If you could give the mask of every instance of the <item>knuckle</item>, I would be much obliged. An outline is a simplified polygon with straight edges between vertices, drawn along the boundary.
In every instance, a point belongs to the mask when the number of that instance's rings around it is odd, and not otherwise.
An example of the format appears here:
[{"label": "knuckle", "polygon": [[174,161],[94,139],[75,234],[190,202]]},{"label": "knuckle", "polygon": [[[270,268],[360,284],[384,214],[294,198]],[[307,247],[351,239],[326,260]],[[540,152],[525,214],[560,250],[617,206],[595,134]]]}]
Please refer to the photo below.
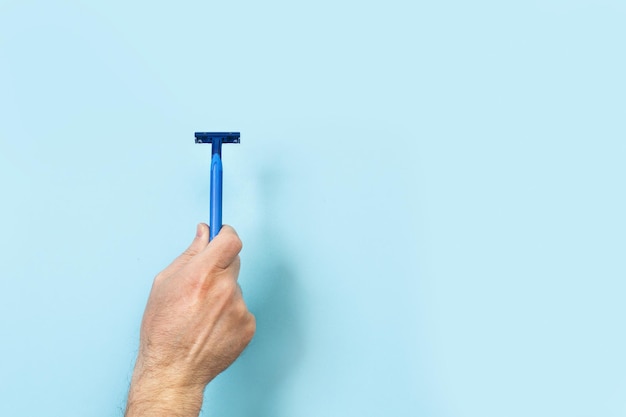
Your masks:
[{"label": "knuckle", "polygon": [[215,291],[217,295],[223,298],[228,299],[232,298],[236,293],[236,285],[232,280],[228,279],[218,279],[214,284]]},{"label": "knuckle", "polygon": [[234,313],[235,311],[237,317],[244,319],[245,319],[248,313],[248,311],[247,307],[241,298],[240,298],[234,307]]},{"label": "knuckle", "polygon": [[224,242],[224,244],[228,251],[234,253],[238,253],[242,250],[243,246],[243,244],[241,240],[237,235],[233,233],[234,234],[229,234],[225,235]]},{"label": "knuckle", "polygon": [[248,313],[248,317],[244,332],[244,335],[247,341],[249,342],[253,337],[256,332],[256,319],[254,315],[250,313]]}]

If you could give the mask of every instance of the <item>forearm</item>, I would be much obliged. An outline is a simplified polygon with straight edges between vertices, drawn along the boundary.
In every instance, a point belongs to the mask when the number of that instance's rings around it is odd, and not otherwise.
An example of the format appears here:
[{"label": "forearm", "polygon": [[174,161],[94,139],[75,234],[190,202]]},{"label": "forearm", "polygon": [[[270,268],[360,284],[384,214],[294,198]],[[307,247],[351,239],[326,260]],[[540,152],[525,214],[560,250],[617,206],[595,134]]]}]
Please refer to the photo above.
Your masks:
[{"label": "forearm", "polygon": [[158,381],[138,380],[132,382],[129,393],[125,417],[198,417],[201,409],[203,398],[203,393],[202,389],[192,388],[183,389],[170,387],[158,386]]},{"label": "forearm", "polygon": [[175,373],[166,374],[162,372],[151,371],[149,366],[145,366],[141,353],[137,358],[129,392],[125,417],[159,417],[163,416],[180,417],[198,417],[202,405],[204,386],[191,385],[180,380]]}]

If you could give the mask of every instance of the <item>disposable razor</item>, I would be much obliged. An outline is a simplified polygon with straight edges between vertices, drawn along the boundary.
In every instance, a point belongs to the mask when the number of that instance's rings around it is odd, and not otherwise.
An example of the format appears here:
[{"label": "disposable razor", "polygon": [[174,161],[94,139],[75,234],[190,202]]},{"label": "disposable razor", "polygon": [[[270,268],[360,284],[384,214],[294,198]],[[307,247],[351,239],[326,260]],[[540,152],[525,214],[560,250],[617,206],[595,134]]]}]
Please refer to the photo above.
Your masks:
[{"label": "disposable razor", "polygon": [[195,143],[212,143],[212,152],[210,182],[210,235],[209,240],[212,240],[218,234],[222,227],[222,196],[223,174],[223,167],[221,155],[221,148],[223,143],[240,143],[240,132],[195,132]]}]

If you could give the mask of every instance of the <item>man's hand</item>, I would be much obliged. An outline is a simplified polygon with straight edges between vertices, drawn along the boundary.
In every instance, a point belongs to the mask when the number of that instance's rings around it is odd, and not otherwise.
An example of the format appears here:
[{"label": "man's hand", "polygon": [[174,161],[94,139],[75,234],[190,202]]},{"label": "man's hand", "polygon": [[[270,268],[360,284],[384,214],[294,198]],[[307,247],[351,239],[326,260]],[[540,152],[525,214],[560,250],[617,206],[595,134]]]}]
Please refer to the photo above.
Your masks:
[{"label": "man's hand", "polygon": [[253,337],[255,330],[255,318],[248,310],[243,300],[241,290],[237,282],[240,266],[239,254],[242,244],[234,229],[225,225],[216,237],[208,244],[209,231],[207,224],[200,224],[195,238],[190,247],[155,278],[142,321],[139,352],[132,379],[127,408],[126,417],[146,416],[199,416],[205,386],[237,358]]}]

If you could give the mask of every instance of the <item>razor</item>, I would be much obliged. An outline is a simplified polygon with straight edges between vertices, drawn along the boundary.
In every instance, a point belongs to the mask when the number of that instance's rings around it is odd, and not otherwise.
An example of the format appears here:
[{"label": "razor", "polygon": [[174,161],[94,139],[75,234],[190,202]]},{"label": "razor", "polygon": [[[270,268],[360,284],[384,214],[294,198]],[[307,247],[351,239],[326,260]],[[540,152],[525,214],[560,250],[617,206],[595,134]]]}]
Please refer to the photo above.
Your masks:
[{"label": "razor", "polygon": [[218,234],[222,227],[222,196],[223,174],[223,167],[221,155],[222,144],[227,143],[240,143],[240,132],[195,132],[195,143],[212,143],[212,154],[210,176],[210,242]]}]

